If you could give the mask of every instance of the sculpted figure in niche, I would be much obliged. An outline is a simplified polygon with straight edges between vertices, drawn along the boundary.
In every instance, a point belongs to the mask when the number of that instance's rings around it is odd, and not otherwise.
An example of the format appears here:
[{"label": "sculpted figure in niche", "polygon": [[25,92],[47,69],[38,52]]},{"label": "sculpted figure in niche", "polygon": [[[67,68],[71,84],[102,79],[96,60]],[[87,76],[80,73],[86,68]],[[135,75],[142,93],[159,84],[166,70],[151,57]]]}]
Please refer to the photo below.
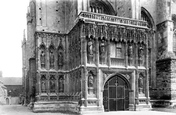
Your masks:
[{"label": "sculpted figure in niche", "polygon": [[132,44],[129,44],[128,49],[128,61],[129,65],[132,65],[133,52],[133,48]]},{"label": "sculpted figure in niche", "polygon": [[94,90],[93,86],[94,82],[94,77],[91,72],[90,74],[89,72],[88,81],[88,93],[90,94],[94,94]]},{"label": "sculpted figure in niche", "polygon": [[106,47],[105,40],[102,40],[100,43],[100,55],[105,55],[106,50],[105,47]]},{"label": "sculpted figure in niche", "polygon": [[61,52],[58,52],[58,66],[61,67],[63,66],[63,52],[59,51]]},{"label": "sculpted figure in niche", "polygon": [[138,50],[138,54],[139,62],[138,60],[139,65],[143,65],[143,62],[144,50],[142,46],[139,46]]},{"label": "sculpted figure in niche", "polygon": [[46,84],[45,80],[42,80],[41,83],[41,90],[42,92],[46,92]]},{"label": "sculpted figure in niche", "polygon": [[45,52],[43,51],[41,51],[40,59],[41,63],[41,68],[45,68]]},{"label": "sculpted figure in niche", "polygon": [[53,70],[54,66],[54,60],[55,62],[54,54],[53,50],[50,50],[50,68],[52,68]]},{"label": "sculpted figure in niche", "polygon": [[55,92],[55,80],[56,79],[52,78],[50,80],[50,92]]},{"label": "sculpted figure in niche", "polygon": [[143,51],[143,47],[141,46],[139,46],[139,52],[138,50],[139,54],[138,52],[139,58],[143,58],[144,52]]},{"label": "sculpted figure in niche", "polygon": [[106,51],[105,46],[105,40],[101,40],[103,41],[100,41],[100,47],[99,45],[100,55],[100,63],[104,63],[105,61],[105,55]]},{"label": "sculpted figure in niche", "polygon": [[139,92],[140,94],[144,93],[143,86],[144,88],[144,81],[143,76],[140,76],[138,80],[138,84]]},{"label": "sculpted figure in niche", "polygon": [[93,60],[93,52],[94,54],[93,47],[93,41],[91,40],[89,40],[87,46],[87,52],[88,58],[88,62],[92,62]]},{"label": "sculpted figure in niche", "polygon": [[60,76],[59,79],[59,92],[64,92],[64,81],[63,76]]}]

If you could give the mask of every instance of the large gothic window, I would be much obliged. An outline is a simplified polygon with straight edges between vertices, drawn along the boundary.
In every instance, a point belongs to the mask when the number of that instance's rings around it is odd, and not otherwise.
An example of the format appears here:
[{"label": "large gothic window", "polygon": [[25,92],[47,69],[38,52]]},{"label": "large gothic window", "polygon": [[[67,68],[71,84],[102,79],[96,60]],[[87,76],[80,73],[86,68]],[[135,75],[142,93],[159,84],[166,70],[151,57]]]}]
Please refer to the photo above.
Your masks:
[{"label": "large gothic window", "polygon": [[152,82],[155,80],[155,75],[152,75],[152,71],[155,71],[153,67],[151,66],[155,63],[154,60],[151,58],[155,56],[156,55],[152,55],[152,51],[153,53],[155,49],[154,34],[154,29],[155,29],[154,27],[155,25],[151,15],[150,14],[146,9],[142,7],[141,10],[141,19],[147,22],[148,27],[150,31],[150,33],[148,35],[148,50],[147,48],[148,52],[148,58],[149,56],[148,60],[147,64],[148,62],[149,72],[149,86],[151,87]]}]

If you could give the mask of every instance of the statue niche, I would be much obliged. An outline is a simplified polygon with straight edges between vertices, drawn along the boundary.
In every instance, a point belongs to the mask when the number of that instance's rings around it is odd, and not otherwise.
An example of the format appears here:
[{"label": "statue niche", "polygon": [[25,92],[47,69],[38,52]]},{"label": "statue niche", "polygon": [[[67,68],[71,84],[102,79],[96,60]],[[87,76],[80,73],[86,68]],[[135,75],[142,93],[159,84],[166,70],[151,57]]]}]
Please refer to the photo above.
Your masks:
[{"label": "statue niche", "polygon": [[144,82],[144,76],[141,74],[139,74],[138,82],[138,86],[139,94],[144,94],[144,84],[145,80]]},{"label": "statue niche", "polygon": [[94,39],[93,41],[92,37],[88,40],[87,45],[87,59],[88,63],[93,63],[94,55]]},{"label": "statue niche", "polygon": [[90,71],[88,75],[88,94],[90,95],[94,95],[94,76],[92,72]]},{"label": "statue niche", "polygon": [[106,43],[104,39],[102,39],[99,43],[99,51],[100,59],[100,63],[103,64],[105,63],[105,60],[106,56],[105,58],[106,54]]},{"label": "statue niche", "polygon": [[54,55],[54,49],[55,48],[51,47],[49,49],[49,58],[50,68],[53,69],[54,69],[55,56]]},{"label": "statue niche", "polygon": [[45,46],[43,44],[40,48],[41,51],[40,56],[40,60],[41,68],[45,68],[46,59],[45,50]]},{"label": "statue niche", "polygon": [[142,66],[144,61],[143,62],[144,58],[144,49],[142,45],[139,45],[138,50],[138,65],[141,66]]},{"label": "statue niche", "polygon": [[64,91],[64,76],[62,75],[60,75],[58,80],[59,88],[58,86],[59,93],[63,93]]},{"label": "statue niche", "polygon": [[41,91],[42,93],[46,93],[46,79],[45,75],[42,75],[41,80]]},{"label": "statue niche", "polygon": [[56,89],[55,80],[54,76],[52,75],[50,78],[50,92],[53,93],[54,93]]},{"label": "statue niche", "polygon": [[133,51],[133,45],[130,43],[128,46],[128,65],[132,65],[133,63],[133,54],[134,56]]},{"label": "statue niche", "polygon": [[63,67],[64,61],[64,49],[62,44],[62,40],[60,40],[60,43],[58,47],[58,67],[59,69]]}]

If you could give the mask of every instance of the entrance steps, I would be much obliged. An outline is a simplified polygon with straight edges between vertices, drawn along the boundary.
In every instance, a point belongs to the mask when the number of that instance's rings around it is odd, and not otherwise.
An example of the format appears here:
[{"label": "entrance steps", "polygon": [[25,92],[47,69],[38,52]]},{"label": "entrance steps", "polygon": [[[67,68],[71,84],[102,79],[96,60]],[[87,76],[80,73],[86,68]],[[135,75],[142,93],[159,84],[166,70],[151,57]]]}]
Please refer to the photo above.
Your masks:
[{"label": "entrance steps", "polygon": [[79,105],[77,101],[37,101],[39,102],[35,102],[32,109],[34,113],[35,112],[65,112],[69,113],[67,112],[74,113],[79,113]]}]

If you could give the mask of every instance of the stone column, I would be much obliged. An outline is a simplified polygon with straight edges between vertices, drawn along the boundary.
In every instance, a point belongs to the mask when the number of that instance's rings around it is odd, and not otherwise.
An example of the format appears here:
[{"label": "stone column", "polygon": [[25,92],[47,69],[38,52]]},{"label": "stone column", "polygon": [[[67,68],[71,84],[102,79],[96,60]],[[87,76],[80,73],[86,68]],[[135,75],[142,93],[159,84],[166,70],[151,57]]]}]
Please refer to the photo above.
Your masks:
[{"label": "stone column", "polygon": [[83,11],[89,11],[89,0],[83,0]]},{"label": "stone column", "polygon": [[132,14],[132,18],[135,19],[140,19],[141,9],[141,7],[140,0],[131,0]]},{"label": "stone column", "polygon": [[127,69],[128,65],[128,44],[126,40],[125,45],[125,66]]},{"label": "stone column", "polygon": [[156,69],[156,85],[157,93],[154,95],[157,95],[157,99],[164,100],[172,103],[173,99],[175,102],[175,99],[171,97],[176,94],[175,93],[176,87],[171,87],[175,84],[174,82],[176,81],[172,81],[175,76],[176,73],[174,68],[172,68],[176,66],[176,63],[174,62],[175,58],[175,56],[173,52],[173,21],[171,21],[171,15],[172,17],[171,8],[171,0],[158,0],[157,3],[157,13],[158,11],[157,20],[157,52],[158,50],[157,54]]},{"label": "stone column", "polygon": [[[146,93],[147,102],[145,103],[149,104],[150,103],[149,100],[150,102],[149,95],[149,69],[148,62],[149,64],[148,57],[149,57],[148,52],[148,42],[146,42],[145,52],[146,54],[146,58],[145,62],[146,64],[146,81],[145,79],[146,83],[146,88],[145,95]],[[146,41],[148,41],[148,35],[145,34]]]},{"label": "stone column", "polygon": [[135,75],[136,77],[135,73],[137,72],[133,71],[131,75],[130,84],[131,82],[131,91],[129,93],[129,110],[134,110],[136,105],[135,104],[135,95],[136,89],[135,86],[136,88],[135,81],[136,81],[135,77],[136,79]]},{"label": "stone column", "polygon": [[110,45],[110,39],[108,39],[107,48],[107,64],[109,68],[111,64],[110,54],[111,50],[110,52],[111,49],[110,48],[111,43]]}]

